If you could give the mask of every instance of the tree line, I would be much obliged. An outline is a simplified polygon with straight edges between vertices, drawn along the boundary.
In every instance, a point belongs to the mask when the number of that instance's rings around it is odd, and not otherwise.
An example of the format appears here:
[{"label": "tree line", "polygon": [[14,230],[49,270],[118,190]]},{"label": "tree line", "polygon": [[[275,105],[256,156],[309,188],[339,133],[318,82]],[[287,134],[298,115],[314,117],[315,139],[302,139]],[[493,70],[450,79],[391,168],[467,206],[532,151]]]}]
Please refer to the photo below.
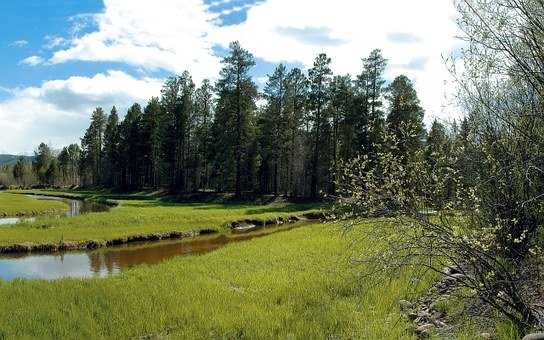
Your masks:
[{"label": "tree line", "polygon": [[[56,158],[48,146],[43,144],[38,147],[33,168],[40,185],[78,185],[132,190],[144,188],[166,188],[179,193],[201,191],[234,192],[238,199],[245,192],[315,198],[326,195],[336,195],[339,170],[342,164],[362,154],[374,160],[380,151],[390,146],[386,136],[393,134],[404,141],[400,153],[407,154],[430,149],[430,158],[442,146],[433,146],[452,139],[455,131],[435,121],[428,136],[423,123],[424,113],[412,81],[402,74],[388,84],[384,76],[387,63],[380,50],[374,50],[363,60],[360,75],[334,75],[331,69],[331,59],[325,54],[319,54],[308,72],[280,64],[269,76],[261,93],[251,75],[255,62],[252,54],[233,41],[228,53],[222,61],[222,68],[215,84],[205,79],[197,88],[189,72],[170,78],[164,83],[160,96],[151,98],[145,107],[134,103],[121,121],[115,106],[107,113],[99,107],[92,113],[90,124],[81,140],[81,145],[74,144],[63,148]],[[14,179],[19,182],[23,176],[13,168]]]}]

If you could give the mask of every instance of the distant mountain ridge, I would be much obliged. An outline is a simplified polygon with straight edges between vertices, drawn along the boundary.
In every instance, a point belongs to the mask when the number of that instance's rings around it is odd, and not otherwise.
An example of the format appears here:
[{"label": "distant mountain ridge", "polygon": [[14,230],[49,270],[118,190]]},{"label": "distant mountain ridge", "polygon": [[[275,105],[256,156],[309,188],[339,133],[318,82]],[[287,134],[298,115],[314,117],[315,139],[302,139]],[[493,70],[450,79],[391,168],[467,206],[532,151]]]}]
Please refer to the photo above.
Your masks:
[{"label": "distant mountain ridge", "polygon": [[17,160],[21,157],[23,157],[28,160],[31,161],[35,158],[32,156],[11,155],[7,154],[0,154],[0,166],[5,165],[10,165],[15,164]]}]

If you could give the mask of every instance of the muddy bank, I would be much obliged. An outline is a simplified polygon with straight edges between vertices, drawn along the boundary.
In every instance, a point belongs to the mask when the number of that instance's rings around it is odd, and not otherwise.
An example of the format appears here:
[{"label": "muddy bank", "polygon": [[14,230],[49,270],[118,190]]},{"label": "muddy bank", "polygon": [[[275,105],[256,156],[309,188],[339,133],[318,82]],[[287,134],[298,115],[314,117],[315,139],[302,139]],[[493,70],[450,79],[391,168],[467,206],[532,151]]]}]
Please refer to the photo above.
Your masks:
[{"label": "muddy bank", "polygon": [[[212,228],[203,228],[199,230],[184,232],[179,231],[161,232],[139,235],[135,235],[108,240],[88,240],[75,242],[63,241],[56,243],[21,243],[4,246],[0,246],[0,254],[35,253],[52,253],[82,250],[92,250],[106,247],[122,245],[140,242],[171,240],[196,237],[202,235],[209,235],[219,232]],[[308,213],[299,216],[295,215],[284,217],[278,217],[265,220],[241,220],[230,223],[232,231],[243,233],[245,228],[251,223],[259,223],[259,226],[251,224],[253,228],[248,228],[247,231],[253,231],[259,228],[263,228],[285,224],[304,222],[317,222],[326,216],[320,213]]]}]

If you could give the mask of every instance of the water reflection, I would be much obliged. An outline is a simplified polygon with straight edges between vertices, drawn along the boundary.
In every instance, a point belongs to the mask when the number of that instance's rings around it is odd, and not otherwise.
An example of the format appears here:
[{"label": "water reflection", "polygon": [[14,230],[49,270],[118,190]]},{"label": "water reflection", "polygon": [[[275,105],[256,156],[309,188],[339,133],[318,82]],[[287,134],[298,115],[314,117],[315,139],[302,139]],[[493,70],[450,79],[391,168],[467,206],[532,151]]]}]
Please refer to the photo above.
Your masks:
[{"label": "water reflection", "polygon": [[0,226],[5,225],[11,225],[16,224],[22,222],[33,222],[37,219],[35,218],[25,218],[11,217],[9,218],[0,218]]},{"label": "water reflection", "polygon": [[144,264],[152,265],[177,256],[203,254],[220,248],[230,243],[246,241],[299,227],[304,223],[300,223],[281,228],[270,228],[247,234],[208,236],[190,240],[184,240],[166,241],[136,244],[85,252],[74,252],[51,255],[13,255],[0,257],[0,279],[11,280],[19,278],[26,279],[56,279],[69,277],[76,278],[104,277],[116,274],[128,268]]}]

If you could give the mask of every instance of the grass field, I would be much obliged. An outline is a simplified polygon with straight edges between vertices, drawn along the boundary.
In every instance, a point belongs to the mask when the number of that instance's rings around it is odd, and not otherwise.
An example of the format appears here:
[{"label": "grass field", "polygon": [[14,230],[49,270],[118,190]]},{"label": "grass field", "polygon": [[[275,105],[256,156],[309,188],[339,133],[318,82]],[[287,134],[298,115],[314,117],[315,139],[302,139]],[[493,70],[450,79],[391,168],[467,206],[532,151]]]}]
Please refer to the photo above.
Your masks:
[{"label": "grass field", "polygon": [[[316,208],[316,204],[301,204],[281,203],[265,205],[249,204],[187,203],[174,203],[148,197],[128,196],[115,201],[120,204],[105,213],[94,213],[68,218],[46,218],[40,219],[33,223],[24,223],[9,227],[0,228],[0,246],[24,243],[56,243],[61,241],[74,242],[91,240],[106,241],[118,238],[139,235],[143,235],[160,232],[201,230],[209,228],[221,231],[226,229],[226,223],[241,219],[264,219],[281,216],[285,216],[302,213]],[[49,194],[78,196],[77,193],[44,192]],[[113,197],[93,194],[91,198],[100,199],[109,199]],[[15,198],[24,197],[5,193]],[[82,197],[90,198],[91,194],[86,194]]]},{"label": "grass field", "polygon": [[[360,268],[348,267],[348,254],[360,253],[378,245],[357,243],[350,242],[366,227],[399,222],[391,219],[369,219],[353,234],[344,235],[339,226],[330,224],[309,225],[246,242],[234,244],[205,255],[174,258],[159,265],[136,267],[117,276],[104,279],[65,279],[56,281],[18,280],[10,282],[0,281],[0,338],[191,338],[261,339],[266,338],[320,339],[331,338],[382,339],[410,339],[415,337],[411,330],[413,326],[400,315],[398,300],[416,296],[430,285],[432,278],[415,279],[408,270],[393,278],[359,277]],[[266,205],[205,203],[176,203],[146,195],[116,195],[93,192],[48,192],[35,193],[77,198],[114,200],[119,204],[108,213],[97,213],[62,219],[40,219],[36,222],[0,228],[0,246],[26,242],[37,243],[89,240],[107,240],[121,237],[167,231],[185,231],[209,228],[225,231],[227,222],[240,219],[264,219],[319,209],[317,205],[280,203]],[[459,320],[455,338],[468,339],[479,337],[482,328],[468,320]],[[514,338],[511,328],[499,319],[494,333],[497,339]],[[1,193],[13,202],[25,202],[33,199],[20,195]],[[36,201],[40,203],[64,203],[51,201]]]},{"label": "grass field", "polygon": [[[261,339],[270,338],[317,339],[334,338],[385,339],[415,338],[407,329],[409,325],[399,317],[398,302],[410,280],[408,273],[401,273],[398,278],[390,280],[371,279],[361,280],[348,265],[345,255],[347,241],[335,225],[317,224],[243,243],[233,244],[203,256],[179,257],[155,266],[134,268],[118,276],[105,279],[42,281],[24,281],[0,282],[0,337],[13,338],[132,338],[145,336],[200,339],[205,338]],[[385,223],[379,219],[367,223]]]},{"label": "grass field", "polygon": [[5,216],[31,216],[55,213],[65,211],[69,208],[64,202],[48,200],[39,200],[23,195],[1,192],[0,193],[0,217]]}]

